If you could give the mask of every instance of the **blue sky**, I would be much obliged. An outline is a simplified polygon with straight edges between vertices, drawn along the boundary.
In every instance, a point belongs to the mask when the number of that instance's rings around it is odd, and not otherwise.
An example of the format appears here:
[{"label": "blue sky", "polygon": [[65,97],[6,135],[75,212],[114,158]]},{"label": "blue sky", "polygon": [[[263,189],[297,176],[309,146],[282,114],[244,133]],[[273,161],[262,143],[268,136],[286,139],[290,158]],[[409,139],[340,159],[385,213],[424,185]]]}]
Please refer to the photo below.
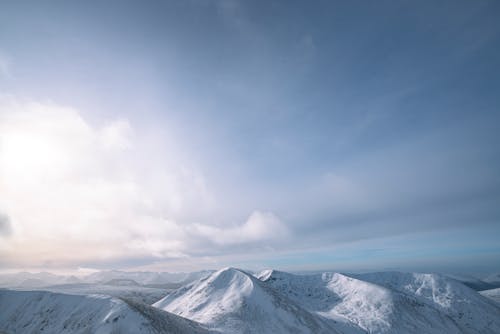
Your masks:
[{"label": "blue sky", "polygon": [[106,268],[184,270],[231,265],[251,268],[369,270],[386,269],[483,272],[500,270],[500,243],[491,236],[500,234],[500,94],[500,24],[498,20],[500,5],[495,1],[312,1],[109,1],[65,2],[4,1],[0,2],[0,207],[0,267],[44,269]]}]

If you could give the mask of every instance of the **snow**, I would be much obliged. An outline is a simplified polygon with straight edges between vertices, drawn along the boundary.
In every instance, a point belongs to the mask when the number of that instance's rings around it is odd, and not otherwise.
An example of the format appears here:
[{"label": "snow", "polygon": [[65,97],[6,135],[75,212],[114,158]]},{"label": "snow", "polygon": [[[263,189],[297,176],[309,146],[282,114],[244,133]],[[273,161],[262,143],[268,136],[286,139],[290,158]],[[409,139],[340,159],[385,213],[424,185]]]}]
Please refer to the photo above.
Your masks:
[{"label": "snow", "polygon": [[305,307],[310,311],[338,322],[338,328],[346,332],[395,333],[431,333],[435,329],[442,333],[457,332],[456,326],[448,319],[433,309],[422,309],[417,302],[385,287],[337,273],[327,273],[311,275],[296,275],[275,271],[270,275],[264,278],[266,283]]},{"label": "snow", "polygon": [[150,305],[167,295],[173,289],[148,288],[150,287],[123,285],[97,284],[80,283],[78,284],[66,284],[43,287],[36,290],[41,290],[59,293],[80,295],[101,294],[119,298],[124,298],[144,303]]},{"label": "snow", "polygon": [[[414,274],[393,272],[358,275],[346,275],[338,273],[327,273],[307,275],[296,275],[268,269],[254,276],[235,268],[226,268],[203,280],[197,281],[170,294],[153,306],[163,309],[207,325],[222,332],[269,333],[289,333],[291,329],[279,325],[298,317],[306,318],[319,325],[314,329],[298,325],[292,329],[298,333],[319,332],[364,333],[500,333],[500,310],[497,305],[457,281],[436,274]],[[259,322],[266,324],[259,327]]]},{"label": "snow", "polygon": [[197,281],[174,292],[153,305],[154,306],[181,316],[197,321],[221,332],[227,333],[338,333],[330,323],[320,317],[310,313],[287,298],[266,287],[266,284],[248,273],[238,269],[230,268],[225,268],[213,274],[208,278]]},{"label": "snow", "polygon": [[[135,279],[140,277],[113,278],[114,285],[80,283],[66,284],[42,288],[53,291],[24,291],[0,290],[0,333],[194,333],[280,333],[409,334],[430,333],[500,334],[500,289],[477,292],[455,279],[437,274],[388,272],[361,274],[344,274],[332,272],[304,275],[268,270],[254,275],[241,269],[225,268],[170,292],[164,289],[154,289],[134,284]],[[54,279],[45,273],[41,276],[23,275],[26,279]],[[152,307],[144,303],[157,300]]]},{"label": "snow", "polygon": [[494,288],[498,287],[494,284],[496,283],[487,282],[476,277],[469,275],[447,274],[445,276],[460,282],[476,291],[488,290]]},{"label": "snow", "polygon": [[500,304],[500,288],[496,288],[494,289],[487,290],[483,291],[480,291],[480,294]]},{"label": "snow", "polygon": [[98,334],[113,333],[201,333],[208,333],[208,331],[192,321],[155,309],[144,304],[123,300],[101,295],[91,295],[87,296],[69,295],[39,291],[22,291],[0,290],[0,332],[13,333],[94,333]]},{"label": "snow", "polygon": [[140,285],[151,286],[167,285],[174,283],[188,283],[211,274],[214,271],[203,271],[187,273],[151,272],[146,271],[136,272],[132,272],[113,270],[107,271],[99,271],[86,275],[77,277],[73,275],[57,275],[45,272],[35,273],[23,272],[8,274],[0,274],[0,287],[11,288],[17,287],[26,288],[36,288],[45,287],[53,285],[70,284],[85,283],[90,284],[102,284],[116,280],[128,280],[133,281]]},{"label": "snow", "polygon": [[413,298],[418,302],[435,309],[449,318],[463,331],[467,333],[500,333],[500,309],[492,302],[475,291],[457,281],[448,278],[442,275],[436,274],[410,273],[387,272],[383,273],[376,273],[357,275],[358,278],[383,286]]}]

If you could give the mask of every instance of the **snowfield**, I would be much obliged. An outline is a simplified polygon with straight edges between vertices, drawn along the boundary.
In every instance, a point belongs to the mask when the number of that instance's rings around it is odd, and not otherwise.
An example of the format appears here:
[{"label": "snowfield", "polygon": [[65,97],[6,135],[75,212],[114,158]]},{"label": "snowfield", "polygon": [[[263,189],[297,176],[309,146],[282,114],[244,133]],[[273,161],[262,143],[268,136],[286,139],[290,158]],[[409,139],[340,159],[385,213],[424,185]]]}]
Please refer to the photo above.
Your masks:
[{"label": "snowfield", "polygon": [[[88,287],[79,284],[61,289],[74,294],[66,294],[44,291],[22,291],[0,290],[0,333],[236,333],[331,333],[358,334],[365,333],[414,334],[427,333],[500,334],[500,305],[494,301],[499,295],[498,289],[478,293],[455,279],[436,274],[389,272],[349,275],[331,272],[317,274],[299,275],[272,270],[267,270],[255,275],[239,269],[226,268],[199,279],[169,293],[151,306],[138,299],[127,298],[122,289],[138,289],[156,296],[157,290],[134,286],[118,286],[121,298],[102,295],[83,295]],[[103,294],[116,292],[107,286],[102,288]]]}]

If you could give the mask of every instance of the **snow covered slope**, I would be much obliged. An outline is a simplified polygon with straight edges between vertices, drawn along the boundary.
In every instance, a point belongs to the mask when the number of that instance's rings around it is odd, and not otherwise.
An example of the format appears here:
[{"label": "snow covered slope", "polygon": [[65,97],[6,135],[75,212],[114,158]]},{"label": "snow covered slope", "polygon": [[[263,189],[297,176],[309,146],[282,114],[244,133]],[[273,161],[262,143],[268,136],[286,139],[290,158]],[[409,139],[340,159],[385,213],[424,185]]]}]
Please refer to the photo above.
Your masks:
[{"label": "snow covered slope", "polygon": [[495,288],[497,289],[492,289],[488,290],[480,291],[480,294],[500,304],[500,288]]},{"label": "snow covered slope", "polygon": [[[0,333],[207,333],[209,328],[212,333],[275,333],[279,333],[410,334],[456,334],[500,334],[500,305],[455,280],[441,275],[392,272],[350,275],[331,273],[297,275],[271,270],[265,271],[255,276],[239,269],[227,268],[200,279],[172,292],[151,307],[136,300],[99,295],[71,295],[49,292],[0,290]],[[129,288],[132,297],[140,289],[150,290],[140,286],[103,286],[101,292],[122,294]],[[90,287],[83,284],[70,284],[72,293],[86,293]],[[481,293],[491,298],[500,295],[497,289]],[[67,285],[57,287],[68,290]]]},{"label": "snow covered slope", "polygon": [[358,332],[381,333],[460,333],[459,329],[451,319],[432,307],[428,307],[414,298],[381,286],[336,273],[327,273],[311,275],[294,275],[277,271],[271,271],[260,275],[261,279],[275,289],[309,310],[329,319],[335,320],[345,326],[337,328],[345,332],[353,332],[356,327]]},{"label": "snow covered slope", "polygon": [[446,277],[456,280],[476,291],[481,291],[495,288],[497,287],[495,284],[489,283],[478,278],[473,276],[467,275],[466,275],[447,274]]},{"label": "snow covered slope", "polygon": [[361,275],[345,275],[337,273],[326,273],[310,275],[297,275],[271,270],[260,273],[255,277],[239,269],[228,268],[217,272],[207,278],[193,283],[172,293],[153,305],[168,311],[202,323],[222,332],[233,333],[380,333],[402,334],[419,333],[500,333],[500,307],[457,281],[435,274],[380,273]]},{"label": "snow covered slope", "polygon": [[209,333],[204,328],[192,321],[159,310],[140,303],[125,301],[106,296],[97,295],[87,296],[69,295],[39,291],[22,291],[0,290],[0,332],[11,333],[94,333],[98,334],[111,333],[158,333]]},{"label": "snow covered slope", "polygon": [[154,306],[173,313],[205,324],[212,328],[225,333],[338,333],[331,322],[307,311],[283,295],[279,293],[248,273],[234,268],[226,268],[176,291],[154,304]]},{"label": "snow covered slope", "polygon": [[475,291],[459,282],[438,274],[407,273],[393,272],[386,272],[382,273],[375,273],[356,275],[357,278],[379,285],[413,298],[427,307],[433,308],[451,319],[465,333],[500,333],[500,308],[495,304]]}]

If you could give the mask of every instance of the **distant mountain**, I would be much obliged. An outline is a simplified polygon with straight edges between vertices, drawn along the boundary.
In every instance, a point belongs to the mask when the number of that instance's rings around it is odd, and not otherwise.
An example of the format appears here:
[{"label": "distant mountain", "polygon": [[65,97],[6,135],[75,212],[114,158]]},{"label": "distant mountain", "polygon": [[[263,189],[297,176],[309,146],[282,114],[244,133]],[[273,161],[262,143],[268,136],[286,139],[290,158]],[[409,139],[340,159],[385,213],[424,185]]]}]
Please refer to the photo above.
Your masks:
[{"label": "distant mountain", "polygon": [[458,281],[474,290],[479,291],[491,289],[498,287],[500,287],[500,277],[498,282],[489,282],[485,280],[479,279],[479,278],[467,275],[448,275],[450,274],[446,275],[446,276],[453,279]]},{"label": "distant mountain", "polygon": [[101,271],[90,274],[82,278],[83,281],[87,283],[104,283],[113,280],[135,280],[139,285],[158,286],[173,283],[187,283],[209,274],[212,272],[204,271],[189,273],[180,273],[158,272],[134,272],[111,270],[113,271]]},{"label": "distant mountain", "polygon": [[488,283],[495,288],[500,288],[500,273],[494,273],[496,274],[491,274],[482,279],[484,280],[483,281]]},{"label": "distant mountain", "polygon": [[40,288],[40,290],[66,294],[86,295],[97,294],[106,295],[119,298],[141,302],[150,305],[164,297],[170,290],[166,289],[152,288],[133,284],[134,281],[129,281],[130,285],[112,284],[98,284],[88,283],[66,284],[56,285]]},{"label": "distant mountain", "polygon": [[496,302],[500,305],[500,288],[497,288],[493,289],[481,291],[480,290],[480,294]]},{"label": "distant mountain", "polygon": [[140,285],[163,288],[176,288],[180,286],[211,274],[214,271],[202,271],[187,273],[149,272],[133,272],[113,270],[109,271],[100,271],[80,277],[60,275],[44,272],[37,273],[23,272],[8,274],[0,274],[0,287],[9,288],[40,288],[54,285],[86,283],[99,284],[121,280],[127,280],[134,281]]},{"label": "distant mountain", "polygon": [[46,272],[35,273],[25,272],[18,272],[20,273],[2,274],[0,276],[0,287],[13,287],[36,288],[56,284],[62,284],[67,282],[68,277],[54,274]]},{"label": "distant mountain", "polygon": [[139,285],[135,280],[129,279],[113,279],[109,281],[104,283],[104,285],[121,286],[139,286]]},{"label": "distant mountain", "polygon": [[22,291],[0,290],[0,332],[11,333],[26,333],[83,334],[88,333],[159,334],[182,333],[205,334],[210,332],[200,325],[192,321],[180,317],[151,307],[141,303],[131,302],[104,296],[89,296],[69,295],[40,291]]},{"label": "distant mountain", "polygon": [[297,275],[271,270],[253,276],[246,272],[232,268],[227,268],[175,291],[153,305],[167,311],[199,322],[224,333],[392,333],[396,334],[425,333],[500,333],[500,307],[457,281],[436,274],[416,274],[392,272],[357,275],[345,275],[337,273],[326,273],[310,275]]}]

